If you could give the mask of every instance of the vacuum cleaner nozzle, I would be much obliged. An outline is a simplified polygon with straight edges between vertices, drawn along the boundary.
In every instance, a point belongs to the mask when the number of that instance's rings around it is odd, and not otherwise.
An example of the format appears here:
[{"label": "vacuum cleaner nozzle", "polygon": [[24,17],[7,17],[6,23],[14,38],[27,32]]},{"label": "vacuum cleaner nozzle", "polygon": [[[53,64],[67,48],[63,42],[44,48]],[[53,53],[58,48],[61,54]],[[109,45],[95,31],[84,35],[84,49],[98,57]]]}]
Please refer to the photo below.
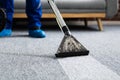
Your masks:
[{"label": "vacuum cleaner nozzle", "polygon": [[82,56],[90,54],[89,53],[89,51],[78,41],[71,35],[65,35],[60,45],[56,54],[55,53],[56,57],[67,57],[78,56]]}]

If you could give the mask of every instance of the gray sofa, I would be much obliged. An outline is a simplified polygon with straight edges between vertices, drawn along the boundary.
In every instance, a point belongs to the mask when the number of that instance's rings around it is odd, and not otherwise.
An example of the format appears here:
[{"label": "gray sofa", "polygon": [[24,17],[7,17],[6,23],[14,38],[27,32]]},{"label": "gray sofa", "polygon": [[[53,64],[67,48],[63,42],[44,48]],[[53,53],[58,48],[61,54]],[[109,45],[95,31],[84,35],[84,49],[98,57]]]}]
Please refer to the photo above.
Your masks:
[{"label": "gray sofa", "polygon": [[[54,0],[56,4],[60,10],[60,13],[61,11],[63,17],[66,18],[85,18],[83,19],[92,18],[96,18],[98,23],[98,26],[100,30],[103,30],[102,25],[101,18],[111,18],[117,13],[118,9],[118,0]],[[15,2],[15,16],[13,17],[17,18],[16,17],[20,18],[21,17],[25,17],[25,1],[27,0],[14,0]],[[41,0],[42,4],[43,16],[43,18],[54,18],[54,15],[47,1],[48,0]],[[85,22],[86,24],[87,26],[87,22]],[[22,16],[19,16],[20,15]]]}]

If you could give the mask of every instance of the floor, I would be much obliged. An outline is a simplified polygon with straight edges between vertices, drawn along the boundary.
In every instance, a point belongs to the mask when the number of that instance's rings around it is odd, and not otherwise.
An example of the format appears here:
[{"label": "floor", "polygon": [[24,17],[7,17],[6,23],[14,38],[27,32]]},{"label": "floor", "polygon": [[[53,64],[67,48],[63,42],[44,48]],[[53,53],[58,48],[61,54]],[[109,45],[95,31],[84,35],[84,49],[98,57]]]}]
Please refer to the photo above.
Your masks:
[{"label": "floor", "polygon": [[[77,25],[79,24],[73,25],[69,25],[71,31],[73,36],[90,51],[89,55],[87,56],[82,56],[63,58],[56,58],[54,54],[55,54],[64,35],[60,30],[58,26],[56,25],[51,24],[50,26],[46,26],[50,28],[43,27],[47,35],[47,37],[43,39],[35,38],[31,38],[28,36],[28,32],[26,28],[24,29],[22,28],[23,26],[18,29],[14,28],[13,33],[11,37],[1,38],[0,41],[0,70],[0,80],[120,80],[120,52],[119,47],[120,47],[119,43],[120,39],[119,32],[120,34],[120,25],[114,23],[107,25],[108,23],[104,25],[104,30],[102,31],[98,31],[98,27],[96,26],[96,22],[92,22],[88,27]],[[57,27],[53,29],[52,30],[53,27]]]}]

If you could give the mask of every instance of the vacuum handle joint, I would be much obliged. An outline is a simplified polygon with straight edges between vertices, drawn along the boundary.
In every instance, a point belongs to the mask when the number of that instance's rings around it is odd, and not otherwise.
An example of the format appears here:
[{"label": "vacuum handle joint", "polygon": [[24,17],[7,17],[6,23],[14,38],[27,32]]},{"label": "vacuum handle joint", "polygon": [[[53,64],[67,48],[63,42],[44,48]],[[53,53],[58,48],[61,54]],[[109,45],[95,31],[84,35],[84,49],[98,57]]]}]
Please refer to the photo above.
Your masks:
[{"label": "vacuum handle joint", "polygon": [[71,34],[71,33],[67,27],[68,26],[64,26],[63,25],[62,30],[66,36],[67,35],[70,36]]}]

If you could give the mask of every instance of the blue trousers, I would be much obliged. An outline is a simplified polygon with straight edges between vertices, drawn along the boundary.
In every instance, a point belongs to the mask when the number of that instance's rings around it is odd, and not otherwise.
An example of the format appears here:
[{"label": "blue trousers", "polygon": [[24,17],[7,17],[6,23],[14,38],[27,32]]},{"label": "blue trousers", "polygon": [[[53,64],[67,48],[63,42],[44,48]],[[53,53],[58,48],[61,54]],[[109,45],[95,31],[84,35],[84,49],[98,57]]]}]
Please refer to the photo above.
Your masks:
[{"label": "blue trousers", "polygon": [[[42,14],[41,0],[26,0],[26,12],[28,19],[29,23],[28,26],[29,28],[36,27],[41,27],[41,22],[40,21]],[[11,27],[12,29],[12,25],[14,10],[14,0],[0,0],[0,7],[5,9],[7,17],[6,28],[10,29]]]}]

